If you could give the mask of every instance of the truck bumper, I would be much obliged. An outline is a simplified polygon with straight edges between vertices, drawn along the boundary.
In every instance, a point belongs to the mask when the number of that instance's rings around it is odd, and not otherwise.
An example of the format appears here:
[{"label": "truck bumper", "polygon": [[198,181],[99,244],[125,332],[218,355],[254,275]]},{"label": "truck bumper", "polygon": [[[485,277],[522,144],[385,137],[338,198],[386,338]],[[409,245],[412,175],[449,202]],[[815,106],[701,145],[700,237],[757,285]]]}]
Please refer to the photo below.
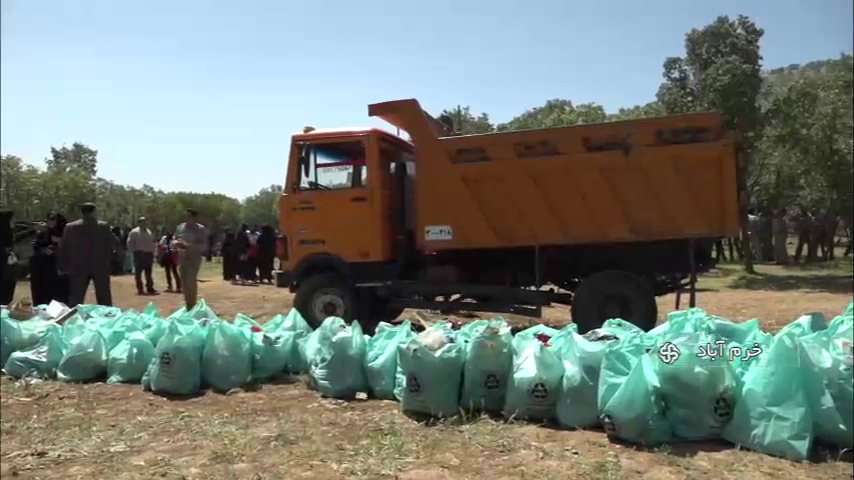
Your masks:
[{"label": "truck bumper", "polygon": [[277,288],[290,288],[293,283],[293,277],[292,272],[285,270],[278,270],[274,272],[275,280]]}]

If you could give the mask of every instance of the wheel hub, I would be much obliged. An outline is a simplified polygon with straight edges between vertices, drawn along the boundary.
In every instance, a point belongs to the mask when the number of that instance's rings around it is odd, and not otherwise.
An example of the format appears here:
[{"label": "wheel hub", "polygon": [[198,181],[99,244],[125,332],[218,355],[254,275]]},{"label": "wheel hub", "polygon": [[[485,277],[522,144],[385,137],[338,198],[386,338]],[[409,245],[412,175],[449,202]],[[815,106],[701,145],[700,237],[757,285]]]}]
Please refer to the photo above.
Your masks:
[{"label": "wheel hub", "polygon": [[343,317],[345,313],[345,304],[341,293],[333,289],[325,289],[318,292],[314,297],[311,307],[315,317],[322,320],[330,316]]},{"label": "wheel hub", "polygon": [[631,315],[631,309],[629,300],[627,298],[619,296],[609,295],[605,300],[603,310],[604,315],[606,319],[619,318],[627,321]]}]

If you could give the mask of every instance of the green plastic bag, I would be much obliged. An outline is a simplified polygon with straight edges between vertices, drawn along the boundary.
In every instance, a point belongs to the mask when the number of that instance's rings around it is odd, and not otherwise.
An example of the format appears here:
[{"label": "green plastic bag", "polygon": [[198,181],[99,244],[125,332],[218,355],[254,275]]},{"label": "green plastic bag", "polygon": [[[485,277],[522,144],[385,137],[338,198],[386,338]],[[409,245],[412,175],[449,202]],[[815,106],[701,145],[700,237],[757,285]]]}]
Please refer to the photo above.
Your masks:
[{"label": "green plastic bag", "polygon": [[673,311],[668,314],[665,322],[657,326],[646,334],[657,338],[658,337],[676,334],[701,331],[706,328],[708,315],[702,308],[690,308],[689,309]]},{"label": "green plastic bag", "polygon": [[349,327],[343,319],[336,317],[328,317],[315,332],[301,340],[305,357],[308,361],[310,385],[326,397],[335,398],[353,398],[357,393],[369,391],[364,369],[364,362],[366,347],[366,340],[358,321],[353,321]]},{"label": "green plastic bag", "polygon": [[665,414],[665,403],[656,372],[657,363],[661,360],[652,355],[642,354],[617,390],[602,409],[600,419],[606,434],[629,442],[652,446],[668,442],[672,439],[672,432]]},{"label": "green plastic bag", "polygon": [[[511,377],[507,388],[505,404],[503,409],[504,415],[511,418],[545,420],[554,419],[557,400],[560,396],[560,391],[564,370],[563,363],[559,355],[561,341],[567,336],[559,337],[557,331],[544,326],[538,325],[518,333],[513,340],[513,365]],[[556,340],[557,345],[551,343]]]},{"label": "green plastic bag", "polygon": [[645,332],[639,327],[631,323],[624,320],[615,318],[606,320],[601,328],[603,330],[620,338],[627,335],[637,334],[641,336]]},{"label": "green plastic bag", "polygon": [[87,331],[69,343],[68,347],[57,368],[57,378],[62,381],[71,382],[84,382],[98,379],[106,374],[108,353],[106,341],[100,331],[91,326]]},{"label": "green plastic bag", "polygon": [[79,315],[75,315],[64,322],[64,323],[61,327],[64,338],[69,343],[74,341],[88,331],[95,327],[86,319]]},{"label": "green plastic bag", "polygon": [[17,346],[19,342],[18,338],[20,334],[20,329],[17,321],[11,319],[6,316],[0,316],[0,364],[5,365],[6,361],[13,352],[17,350]]},{"label": "green plastic bag", "polygon": [[76,307],[76,311],[85,319],[88,319],[98,317],[116,317],[121,314],[121,310],[117,307],[109,307],[100,305],[82,304]]},{"label": "green plastic bag", "polygon": [[854,447],[854,377],[852,377],[852,346],[854,331],[850,315],[846,325],[839,325],[836,318],[831,323],[831,328],[800,338],[801,365],[803,366],[803,378],[813,420],[813,426],[816,438],[826,444],[850,449]]},{"label": "green plastic bag", "polygon": [[308,372],[308,366],[307,359],[302,355],[302,351],[299,346],[300,341],[312,333],[312,329],[298,311],[293,307],[285,317],[278,316],[263,326],[266,331],[286,331],[294,333],[294,344],[287,363],[290,372],[295,373],[304,373]]},{"label": "green plastic bag", "polygon": [[820,313],[815,312],[805,314],[793,321],[777,332],[776,336],[789,335],[793,335],[796,337],[801,337],[815,333],[827,329],[827,324],[824,315]]},{"label": "green plastic bag", "polygon": [[139,328],[152,345],[156,345],[165,333],[166,331],[166,322],[158,316],[147,313],[142,313],[139,318]]},{"label": "green plastic bag", "polygon": [[202,357],[201,370],[203,381],[217,391],[226,392],[232,389],[241,387],[250,381],[252,376],[252,348],[250,336],[250,332],[246,329],[221,320],[213,320],[208,326]]},{"label": "green plastic bag", "polygon": [[110,351],[107,362],[107,383],[111,384],[120,383],[136,383],[140,382],[153,358],[155,353],[155,348],[144,332],[132,332],[118,345]]},{"label": "green plastic bag", "polygon": [[717,338],[725,340],[728,344],[733,343],[737,345],[748,345],[753,343],[756,336],[761,333],[759,320],[755,318],[741,323],[735,323],[720,317],[709,316],[702,331]]},{"label": "green plastic bag", "polygon": [[610,401],[622,385],[637,363],[646,352],[643,336],[636,334],[623,337],[606,350],[601,362],[597,392],[597,403],[600,412]]},{"label": "green plastic bag", "polygon": [[788,335],[779,335],[774,338],[769,349],[756,358],[756,363],[746,372],[740,394],[735,406],[733,418],[724,430],[723,438],[732,443],[764,453],[799,461],[806,460],[811,449],[813,438],[813,422],[803,381],[800,363],[800,346],[793,332]]},{"label": "green plastic bag", "polygon": [[26,350],[13,352],[6,361],[4,368],[5,373],[14,378],[33,377],[47,379],[54,377],[56,368],[59,364],[68,346],[58,325],[52,324],[42,336],[36,345]]},{"label": "green plastic bag", "polygon": [[564,366],[564,374],[562,378],[560,391],[556,406],[556,417],[560,425],[567,427],[580,428],[594,427],[599,425],[598,389],[599,377],[602,361],[607,350],[619,342],[612,340],[589,341],[583,336],[573,333],[564,343],[559,354]]},{"label": "green plastic bag", "polygon": [[188,311],[186,307],[182,307],[169,315],[168,319],[181,318],[185,318],[185,317],[199,321],[202,326],[206,325],[208,321],[219,320],[219,318],[213,310],[209,308],[209,307],[204,299],[199,299],[195,306]]},{"label": "green plastic bag", "polygon": [[[401,411],[429,415],[435,417],[453,417],[459,413],[459,399],[464,359],[463,346],[456,342],[455,332],[451,329],[449,324],[437,324],[398,346],[398,358],[400,369],[400,375],[397,382],[400,389]],[[430,348],[421,342],[429,340]],[[441,343],[434,342],[438,338],[443,338]]]},{"label": "green plastic bag", "polygon": [[[716,337],[695,330],[680,334],[674,334],[665,340],[679,350],[680,354],[671,363],[657,362],[657,374],[661,387],[660,392],[667,406],[666,417],[674,435],[682,439],[694,441],[717,439],[732,417],[735,406],[737,390],[737,380],[723,340],[719,344]],[[702,346],[702,352],[698,352],[698,346]]]},{"label": "green plastic bag", "polygon": [[199,392],[201,380],[201,362],[202,354],[205,343],[205,329],[194,320],[183,318],[173,318],[168,321],[167,330],[156,346],[155,354],[142,380],[143,387],[157,393],[185,396],[193,395]]},{"label": "green plastic bag", "polygon": [[272,379],[288,371],[288,362],[294,347],[295,333],[286,331],[274,332],[268,332],[256,327],[251,327],[252,343],[252,380],[258,382]]},{"label": "green plastic bag", "polygon": [[415,336],[409,321],[405,321],[399,325],[395,326],[385,322],[380,322],[375,329],[375,334],[367,340],[365,360],[365,373],[371,395],[379,399],[395,399],[395,392],[398,364],[398,346],[408,341]]},{"label": "green plastic bag", "polygon": [[498,318],[491,320],[478,320],[463,327],[460,337],[465,337],[465,358],[460,406],[464,409],[491,412],[500,412],[505,404],[507,387],[513,366],[512,336],[510,327],[504,319]]},{"label": "green plastic bag", "polygon": [[846,308],[843,313],[844,316],[850,316],[854,315],[854,302],[850,302]]},{"label": "green plastic bag", "polygon": [[107,352],[111,351],[116,346],[131,332],[139,330],[139,326],[135,323],[138,316],[137,312],[131,310],[115,316],[99,317],[93,317],[89,319],[89,323],[94,324],[103,336],[106,342]]},{"label": "green plastic bag", "polygon": [[55,322],[41,319],[36,317],[28,320],[21,321],[17,321],[13,319],[8,320],[17,323],[17,334],[15,337],[16,342],[14,346],[14,351],[20,351],[27,350],[39,344],[41,340],[48,332],[52,332],[57,325]]}]

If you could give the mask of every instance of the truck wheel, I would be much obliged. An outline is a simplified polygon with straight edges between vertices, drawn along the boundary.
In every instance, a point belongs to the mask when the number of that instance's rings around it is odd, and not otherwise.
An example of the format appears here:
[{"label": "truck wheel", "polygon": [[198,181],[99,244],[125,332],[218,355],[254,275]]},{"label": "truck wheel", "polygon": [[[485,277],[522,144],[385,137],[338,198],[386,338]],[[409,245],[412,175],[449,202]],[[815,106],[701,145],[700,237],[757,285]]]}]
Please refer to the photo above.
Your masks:
[{"label": "truck wheel", "polygon": [[624,271],[601,271],[583,280],[573,296],[571,311],[573,322],[578,325],[579,333],[584,333],[602,326],[606,319],[620,318],[648,331],[654,327],[657,321],[657,303],[651,287],[642,277]]},{"label": "truck wheel", "polygon": [[303,316],[311,327],[315,329],[319,327],[326,318],[332,316],[339,317],[349,322],[353,320],[357,309],[354,289],[336,274],[322,274],[310,277],[299,285],[294,300],[294,306]]}]

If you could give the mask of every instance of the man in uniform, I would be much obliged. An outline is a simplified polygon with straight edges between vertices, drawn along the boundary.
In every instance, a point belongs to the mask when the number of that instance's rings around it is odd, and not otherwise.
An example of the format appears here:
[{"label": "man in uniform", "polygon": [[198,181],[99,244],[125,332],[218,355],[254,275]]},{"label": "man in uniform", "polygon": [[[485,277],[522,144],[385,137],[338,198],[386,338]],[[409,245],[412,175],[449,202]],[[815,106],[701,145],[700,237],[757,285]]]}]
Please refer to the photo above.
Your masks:
[{"label": "man in uniform", "polygon": [[117,244],[108,224],[96,218],[96,206],[92,203],[85,203],[80,206],[81,219],[69,223],[65,228],[60,245],[59,260],[62,270],[68,273],[70,286],[69,299],[69,306],[73,307],[83,303],[90,280],[94,283],[97,305],[112,306],[110,278],[111,268],[111,255]]},{"label": "man in uniform", "polygon": [[187,209],[186,221],[178,226],[175,233],[175,243],[179,253],[179,274],[182,280],[182,284],[187,311],[195,306],[198,295],[198,275],[202,260],[208,245],[208,235],[205,227],[197,221],[198,213],[193,209]]}]

